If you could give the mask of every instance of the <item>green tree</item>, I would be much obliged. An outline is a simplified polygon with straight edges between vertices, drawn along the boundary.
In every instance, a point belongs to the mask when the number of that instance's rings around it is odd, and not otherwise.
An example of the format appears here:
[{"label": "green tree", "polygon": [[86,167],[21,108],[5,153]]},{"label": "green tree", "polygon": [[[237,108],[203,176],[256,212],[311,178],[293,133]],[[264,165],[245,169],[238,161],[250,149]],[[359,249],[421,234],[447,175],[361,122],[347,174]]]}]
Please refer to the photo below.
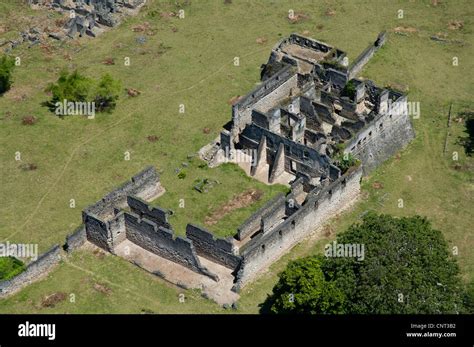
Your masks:
[{"label": "green tree", "polygon": [[11,77],[15,64],[14,59],[8,56],[5,55],[0,58],[0,95],[4,94],[6,92],[11,88],[12,82],[12,77]]},{"label": "green tree", "polygon": [[332,314],[343,313],[344,294],[338,289],[335,282],[326,280],[325,276],[320,267],[322,259],[318,257],[310,257],[297,260],[289,263],[287,269],[279,275],[279,281],[273,290],[272,295],[268,297],[266,302],[261,307],[261,313],[323,313]]},{"label": "green tree", "polygon": [[77,70],[71,73],[64,70],[61,72],[57,83],[50,83],[45,90],[52,93],[52,98],[49,104],[51,108],[54,108],[56,103],[66,100],[69,102],[86,102],[91,100],[91,88],[93,85],[93,80],[80,74]]},{"label": "green tree", "polygon": [[[448,251],[448,246],[440,231],[433,229],[428,220],[419,216],[398,218],[387,215],[378,215],[371,213],[365,215],[362,222],[352,225],[348,230],[337,237],[337,244],[357,244],[365,246],[363,260],[352,257],[325,257],[317,266],[307,262],[305,267],[292,265],[285,272],[296,272],[299,277],[304,277],[314,269],[308,269],[308,265],[323,273],[325,280],[322,284],[314,283],[304,287],[305,293],[315,293],[314,299],[311,295],[302,296],[301,306],[311,305],[312,300],[320,300],[317,290],[312,290],[313,286],[332,284],[342,293],[344,298],[342,312],[354,314],[434,314],[463,312],[463,300],[465,296],[460,279],[458,266]],[[292,276],[288,274],[277,285],[274,290],[290,288],[296,290],[286,280]],[[272,309],[277,312],[288,312],[277,305],[272,305]],[[318,313],[329,313],[318,306],[313,312]],[[290,312],[301,312],[290,307]],[[333,295],[335,291],[328,292]]]},{"label": "green tree", "polygon": [[113,110],[119,97],[122,86],[120,81],[113,79],[109,74],[105,74],[97,81],[81,74],[77,70],[71,73],[64,71],[61,72],[57,82],[49,84],[45,90],[52,93],[52,99],[45,104],[51,109],[49,110],[54,111],[58,102],[62,103],[65,99],[68,102],[94,102],[96,107],[97,112],[109,112]]},{"label": "green tree", "polygon": [[98,112],[109,112],[115,108],[120,93],[122,89],[121,81],[114,80],[110,74],[105,74],[99,81],[94,94],[95,98],[96,107]]},{"label": "green tree", "polygon": [[464,306],[464,313],[470,314],[474,314],[474,282],[470,282],[466,287],[463,300]]}]

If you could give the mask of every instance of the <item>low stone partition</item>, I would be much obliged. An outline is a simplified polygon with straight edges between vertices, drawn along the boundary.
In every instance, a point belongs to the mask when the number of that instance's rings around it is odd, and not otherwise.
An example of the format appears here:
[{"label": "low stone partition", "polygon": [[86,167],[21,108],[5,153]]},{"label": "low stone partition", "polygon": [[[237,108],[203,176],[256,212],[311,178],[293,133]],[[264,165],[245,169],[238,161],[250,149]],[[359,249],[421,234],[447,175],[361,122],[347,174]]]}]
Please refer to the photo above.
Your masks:
[{"label": "low stone partition", "polygon": [[227,239],[215,238],[212,233],[196,225],[188,224],[186,228],[186,235],[189,240],[191,240],[198,254],[199,255],[232,269],[236,269],[240,263],[241,257],[236,254],[236,250],[231,238]]},{"label": "low stone partition", "polygon": [[193,244],[189,239],[178,237],[174,238],[173,231],[162,227],[145,218],[141,219],[137,214],[125,212],[124,214],[126,234],[126,239],[150,252],[184,266],[198,273],[200,273],[218,281],[218,277],[207,270],[200,262]]},{"label": "low stone partition", "polygon": [[146,218],[150,220],[158,225],[168,229],[172,228],[168,221],[168,217],[170,212],[166,210],[159,207],[153,207],[149,205],[144,201],[136,197],[132,196],[127,196],[127,203],[131,210],[131,211],[140,216],[140,218]]},{"label": "low stone partition", "polygon": [[83,214],[83,220],[85,223],[85,214],[91,214],[99,218],[105,218],[114,214],[114,209],[118,208],[119,209],[127,206],[127,196],[131,195],[146,199],[147,198],[152,197],[158,194],[160,189],[160,179],[155,167],[149,166],[126,182],[106,195],[100,200],[94,204],[84,209]]},{"label": "low stone partition", "polygon": [[261,228],[261,220],[264,215],[284,204],[285,200],[285,196],[283,194],[279,194],[271,200],[251,216],[243,223],[238,227],[236,238],[239,240],[242,240],[256,232]]}]

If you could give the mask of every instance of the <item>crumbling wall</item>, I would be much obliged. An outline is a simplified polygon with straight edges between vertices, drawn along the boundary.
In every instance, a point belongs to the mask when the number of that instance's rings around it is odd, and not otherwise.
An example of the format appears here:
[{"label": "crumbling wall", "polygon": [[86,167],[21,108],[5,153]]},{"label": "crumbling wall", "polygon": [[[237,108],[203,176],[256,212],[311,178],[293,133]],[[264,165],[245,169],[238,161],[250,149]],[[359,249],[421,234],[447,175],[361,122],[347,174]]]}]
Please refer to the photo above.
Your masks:
[{"label": "crumbling wall", "polygon": [[323,52],[329,52],[333,47],[330,46],[322,42],[293,33],[293,35],[292,33],[288,39],[289,40],[283,40],[281,44],[279,45],[282,47],[288,44],[296,44],[301,46],[307,48]]},{"label": "crumbling wall", "polygon": [[85,225],[81,225],[81,226],[77,228],[74,232],[66,237],[66,242],[63,248],[69,253],[81,247],[87,240],[87,235]]},{"label": "crumbling wall", "polygon": [[58,264],[61,259],[60,249],[59,245],[55,245],[52,249],[43,254],[35,261],[29,264],[24,271],[11,279],[0,282],[0,297],[3,298],[13,294],[25,287],[43,278]]},{"label": "crumbling wall", "polygon": [[198,258],[193,244],[190,240],[180,237],[173,238],[173,231],[160,227],[151,221],[145,218],[141,219],[137,214],[125,212],[126,238],[137,245],[155,254],[174,262],[182,265],[190,269],[195,272],[203,274],[217,281],[218,277],[210,272],[202,266]]},{"label": "crumbling wall", "polygon": [[159,176],[156,170],[152,165],[143,170],[126,182],[106,195],[100,200],[94,204],[84,209],[83,214],[83,221],[85,222],[85,214],[91,214],[99,218],[107,218],[114,215],[114,209],[126,208],[127,204],[127,195],[134,195],[145,199],[153,196],[157,194],[161,188]]},{"label": "crumbling wall", "polygon": [[382,47],[386,40],[386,32],[381,32],[378,36],[376,41],[372,44],[367,47],[354,61],[350,66],[348,70],[348,80],[355,78],[358,73],[359,73],[372,57],[375,53],[377,51]]},{"label": "crumbling wall", "polygon": [[251,118],[252,110],[256,109],[262,112],[266,112],[278,102],[289,96],[292,92],[296,92],[298,80],[298,76],[292,68],[291,66],[286,66],[270,78],[266,80],[259,86],[237,102],[232,108],[232,115],[233,123],[232,136],[235,143],[238,133],[247,125],[251,123]]},{"label": "crumbling wall", "polygon": [[239,291],[241,287],[256,277],[260,271],[269,266],[291,248],[320,227],[324,225],[328,220],[348,207],[356,198],[360,190],[360,180],[363,172],[360,167],[350,171],[331,184],[322,189],[316,189],[314,193],[309,193],[305,203],[286,219],[285,221],[266,233],[260,234],[252,239],[242,253],[242,262],[238,273],[236,279],[235,291]]},{"label": "crumbling wall", "polygon": [[272,166],[281,143],[284,145],[284,154],[285,158],[284,163],[285,171],[295,173],[299,172],[312,177],[329,176],[329,160],[327,156],[318,152],[314,149],[306,146],[274,133],[255,124],[249,124],[240,135],[241,144],[245,148],[257,149],[258,144],[262,138],[262,136],[266,136],[267,146],[267,155],[266,162]]},{"label": "crumbling wall", "polygon": [[235,247],[231,239],[225,239],[215,238],[212,233],[196,225],[188,224],[186,228],[186,237],[191,240],[197,252],[197,254],[232,269],[236,269],[240,262],[241,258],[236,253]]},{"label": "crumbling wall", "polygon": [[168,221],[169,211],[166,210],[159,207],[153,207],[149,205],[144,201],[136,197],[128,196],[127,199],[127,203],[131,210],[131,211],[140,216],[140,218],[145,218],[152,221],[156,224],[165,228],[169,229],[172,227]]},{"label": "crumbling wall", "polygon": [[[393,112],[379,115],[361,130],[346,144],[345,153],[351,153],[356,157],[360,159],[363,165],[364,174],[368,174],[379,165],[386,160],[390,158],[407,145],[415,136],[408,112]],[[396,102],[402,105],[406,100],[406,96],[402,95]]]},{"label": "crumbling wall", "polygon": [[111,251],[111,244],[110,246],[111,237],[107,223],[91,214],[83,214],[84,223],[86,228],[87,240],[101,248],[108,251]]},{"label": "crumbling wall", "polygon": [[256,232],[261,228],[261,218],[270,211],[276,209],[279,205],[284,205],[285,201],[285,196],[280,193],[272,199],[266,203],[266,204],[253,214],[244,222],[238,227],[236,237],[238,240],[242,240]]}]

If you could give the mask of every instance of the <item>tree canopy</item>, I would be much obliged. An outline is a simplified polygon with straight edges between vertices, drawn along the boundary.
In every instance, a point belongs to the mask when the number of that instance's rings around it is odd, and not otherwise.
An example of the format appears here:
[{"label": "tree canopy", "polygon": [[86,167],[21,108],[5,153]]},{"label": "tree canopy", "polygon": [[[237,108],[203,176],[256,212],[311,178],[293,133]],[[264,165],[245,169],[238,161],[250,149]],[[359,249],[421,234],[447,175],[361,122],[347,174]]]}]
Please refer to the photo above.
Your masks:
[{"label": "tree canopy", "polygon": [[86,102],[95,103],[96,110],[99,112],[109,112],[114,109],[122,88],[120,81],[113,79],[111,75],[105,73],[98,81],[80,74],[77,70],[70,73],[66,71],[61,72],[57,82],[49,84],[45,91],[51,92],[52,96],[51,100],[47,104],[50,109],[54,111],[58,102],[61,103],[65,100],[68,102]]},{"label": "tree canopy", "polygon": [[0,95],[4,94],[6,92],[10,89],[12,84],[12,80],[11,76],[15,65],[14,59],[6,55],[5,55],[0,58]]},{"label": "tree canopy", "polygon": [[[337,237],[337,244],[355,244],[364,245],[364,260],[349,256],[335,257],[324,257],[318,256],[307,258],[290,263],[284,272],[279,275],[279,280],[272,293],[262,307],[262,312],[285,313],[296,313],[305,312],[322,314],[328,313],[373,314],[434,314],[463,312],[463,303],[468,301],[460,279],[458,266],[448,250],[448,246],[440,231],[433,229],[429,221],[419,216],[398,218],[370,213],[363,217],[362,222],[352,225],[348,230]],[[293,304],[286,302],[291,293],[297,299]]]}]

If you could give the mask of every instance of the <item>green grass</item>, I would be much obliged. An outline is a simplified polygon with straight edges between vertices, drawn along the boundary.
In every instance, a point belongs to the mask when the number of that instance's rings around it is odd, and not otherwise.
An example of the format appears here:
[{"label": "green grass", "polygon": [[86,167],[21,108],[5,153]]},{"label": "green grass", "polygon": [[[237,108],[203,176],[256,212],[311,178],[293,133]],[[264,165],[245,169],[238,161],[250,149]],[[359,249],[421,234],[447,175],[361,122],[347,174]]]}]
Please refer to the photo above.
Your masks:
[{"label": "green grass", "polygon": [[[198,159],[187,160],[189,165],[183,169],[186,173],[186,178],[178,180],[174,175],[168,185],[165,181],[163,186],[172,188],[162,196],[152,202],[152,204],[170,209],[174,212],[169,221],[178,234],[184,234],[186,226],[190,221],[201,224],[221,237],[230,236],[235,234],[239,225],[270,198],[281,192],[286,193],[288,188],[281,185],[266,185],[256,181],[249,177],[236,164],[224,164],[214,169],[202,166],[203,162]],[[204,223],[204,217],[209,215],[223,206],[234,196],[249,189],[257,189],[263,192],[263,198],[249,206],[237,209],[226,215],[214,225],[208,227]],[[200,193],[194,189],[196,181],[205,178],[219,182],[210,189],[208,193]],[[184,205],[180,205],[180,199],[184,199]]]},{"label": "green grass", "polygon": [[[87,39],[62,45],[55,43],[55,53],[48,58],[39,47],[19,49],[13,53],[22,57],[22,64],[14,73],[15,84],[11,93],[0,98],[0,157],[2,182],[0,194],[8,203],[0,204],[0,239],[15,242],[38,242],[42,251],[59,242],[81,222],[80,211],[147,165],[155,165],[160,171],[167,193],[152,203],[175,210],[171,221],[177,232],[182,233],[187,222],[203,225],[204,217],[240,192],[251,187],[264,190],[263,200],[249,208],[234,211],[210,229],[220,236],[230,235],[250,212],[284,188],[277,186],[265,186],[251,180],[232,165],[211,169],[199,169],[200,160],[187,157],[218,136],[221,127],[230,119],[229,98],[247,93],[258,82],[260,65],[266,62],[272,46],[283,36],[308,30],[312,36],[346,51],[351,61],[383,30],[403,26],[415,27],[419,32],[402,36],[389,31],[388,41],[362,72],[362,76],[373,79],[378,85],[397,83],[409,86],[409,100],[421,102],[421,118],[413,121],[417,137],[400,156],[385,163],[363,182],[363,198],[352,210],[330,224],[339,233],[370,209],[399,216],[417,214],[427,216],[459,252],[458,258],[465,282],[474,280],[474,262],[471,207],[474,203],[473,162],[456,143],[456,137],[463,133],[463,124],[452,123],[447,154],[443,154],[448,107],[453,101],[453,112],[472,107],[473,67],[472,5],[466,0],[442,2],[435,8],[430,1],[327,1],[316,4],[310,1],[234,1],[228,6],[217,0],[193,3],[185,8],[186,19],[165,19],[148,15],[154,9],[174,9],[170,2],[151,1],[137,17],[95,39]],[[157,312],[223,312],[214,304],[202,298],[195,292],[189,292],[190,302],[182,305],[176,299],[180,290],[118,258],[110,256],[98,261],[94,255],[81,252],[70,259],[71,264],[63,263],[45,280],[30,286],[15,296],[0,302],[0,312],[140,312],[146,306]],[[123,81],[125,87],[143,91],[139,97],[129,98],[124,93],[113,114],[99,115],[92,121],[78,117],[60,120],[39,105],[49,97],[42,91],[48,82],[54,81],[63,67],[76,68],[90,77],[107,72]],[[317,242],[303,243],[275,264],[259,280],[243,289],[238,312],[256,312],[289,259],[319,252],[328,238]],[[64,302],[48,309],[38,306],[43,296],[57,291],[74,292],[79,299],[74,305]],[[131,26],[147,21],[158,30],[144,45],[137,44]],[[207,193],[199,194],[191,188],[197,178],[210,178],[222,182]],[[291,25],[285,17],[289,9],[310,14],[309,20]],[[433,42],[428,36],[445,31],[449,39],[464,41],[464,45]],[[90,282],[110,280],[111,295],[96,293]],[[36,171],[23,171],[13,157],[18,150],[22,155],[22,163],[36,163]],[[21,126],[21,117],[32,114],[40,120],[33,126]],[[450,20],[464,20],[464,29],[455,31],[446,29]],[[174,170],[189,161],[185,179],[179,180]],[[457,150],[462,170],[456,170],[450,154]],[[100,63],[109,56],[115,58],[117,65],[107,66]],[[132,66],[126,68],[122,63],[125,56],[131,57]],[[12,96],[26,94],[26,101],[15,101]],[[240,57],[241,67],[232,66],[234,56]],[[459,57],[459,67],[451,66],[452,56]],[[145,138],[154,134],[160,139],[153,144]],[[404,9],[405,19],[397,19],[397,9]],[[255,42],[258,37],[265,37],[268,41],[261,46]],[[180,103],[186,104],[185,115],[178,112]],[[131,161],[123,160],[125,150],[131,152]],[[324,15],[329,7],[337,12],[334,16]],[[76,199],[76,209],[69,208],[70,198]],[[179,198],[185,200],[185,209],[178,209]],[[375,181],[383,183],[383,189],[372,188]],[[63,58],[66,52],[72,56],[72,62]],[[400,197],[405,207],[397,208]],[[74,268],[79,265],[91,273]]]},{"label": "green grass", "polygon": [[25,267],[25,266],[22,261],[13,257],[0,257],[0,281],[5,280],[11,279],[12,278],[24,271]]}]

